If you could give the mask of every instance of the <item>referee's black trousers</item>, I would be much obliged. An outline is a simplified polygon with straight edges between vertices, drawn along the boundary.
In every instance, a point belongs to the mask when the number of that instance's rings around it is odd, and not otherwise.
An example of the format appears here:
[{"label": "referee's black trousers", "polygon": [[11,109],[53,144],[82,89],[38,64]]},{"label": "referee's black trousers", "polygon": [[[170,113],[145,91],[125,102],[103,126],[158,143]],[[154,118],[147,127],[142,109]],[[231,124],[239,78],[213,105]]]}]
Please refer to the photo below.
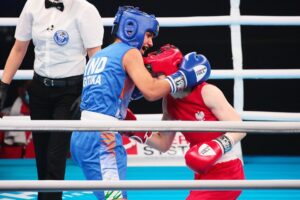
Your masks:
[{"label": "referee's black trousers", "polygon": [[[82,83],[81,81],[74,85],[68,86],[70,85],[56,87],[54,86],[46,86],[41,81],[33,79],[33,80],[29,88],[30,115],[32,120],[64,120],[71,119],[71,115],[70,108],[72,104],[81,93]],[[35,148],[37,172],[39,180],[64,180],[67,156],[69,152],[71,132],[41,132],[35,131],[33,134],[33,141]],[[62,192],[38,192],[38,200],[58,200],[62,199]]]}]

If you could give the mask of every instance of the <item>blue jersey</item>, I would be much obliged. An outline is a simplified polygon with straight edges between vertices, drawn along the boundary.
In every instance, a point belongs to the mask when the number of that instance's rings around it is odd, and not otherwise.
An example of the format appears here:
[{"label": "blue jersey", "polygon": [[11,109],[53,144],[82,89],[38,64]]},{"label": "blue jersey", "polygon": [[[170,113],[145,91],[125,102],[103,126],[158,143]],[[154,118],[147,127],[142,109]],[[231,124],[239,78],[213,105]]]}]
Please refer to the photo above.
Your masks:
[{"label": "blue jersey", "polygon": [[89,111],[103,114],[115,117],[119,119],[124,119],[128,105],[130,101],[131,95],[134,88],[134,83],[127,74],[123,67],[122,63],[123,57],[127,51],[134,48],[122,42],[117,42],[119,43],[114,43],[98,52],[89,60],[85,69],[83,83],[82,99],[81,106],[81,110],[85,110]]}]

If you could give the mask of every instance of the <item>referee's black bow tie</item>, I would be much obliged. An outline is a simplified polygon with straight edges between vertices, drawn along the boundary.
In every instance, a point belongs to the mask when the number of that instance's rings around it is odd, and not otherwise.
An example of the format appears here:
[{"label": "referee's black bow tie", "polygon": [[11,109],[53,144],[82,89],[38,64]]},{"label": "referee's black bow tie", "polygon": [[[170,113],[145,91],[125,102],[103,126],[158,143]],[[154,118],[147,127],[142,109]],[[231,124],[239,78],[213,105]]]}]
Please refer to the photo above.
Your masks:
[{"label": "referee's black bow tie", "polygon": [[49,8],[54,7],[61,11],[63,11],[64,10],[64,6],[62,2],[54,2],[47,0],[45,0],[45,8]]}]

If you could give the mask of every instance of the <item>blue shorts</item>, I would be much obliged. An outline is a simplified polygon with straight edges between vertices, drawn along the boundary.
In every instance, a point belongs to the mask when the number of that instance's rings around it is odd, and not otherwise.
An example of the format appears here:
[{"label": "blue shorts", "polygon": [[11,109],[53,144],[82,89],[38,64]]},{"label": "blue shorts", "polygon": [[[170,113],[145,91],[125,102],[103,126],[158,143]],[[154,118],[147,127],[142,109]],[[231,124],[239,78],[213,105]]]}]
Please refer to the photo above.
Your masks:
[{"label": "blue shorts", "polygon": [[[74,161],[77,164],[81,167],[85,176],[87,180],[126,180],[127,160],[127,156],[126,151],[122,144],[122,138],[120,134],[116,132],[102,132],[98,131],[80,132],[76,131],[72,133],[71,142],[71,154]],[[127,194],[126,191],[94,191],[95,196],[99,199],[104,200],[123,198],[127,198]]]}]

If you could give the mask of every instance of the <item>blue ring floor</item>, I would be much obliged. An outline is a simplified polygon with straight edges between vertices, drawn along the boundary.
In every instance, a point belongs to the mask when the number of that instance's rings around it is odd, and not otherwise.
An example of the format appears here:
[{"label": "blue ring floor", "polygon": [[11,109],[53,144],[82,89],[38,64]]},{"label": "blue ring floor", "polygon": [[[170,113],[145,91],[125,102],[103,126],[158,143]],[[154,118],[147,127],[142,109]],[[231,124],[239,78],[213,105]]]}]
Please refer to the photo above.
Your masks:
[{"label": "blue ring floor", "polygon": [[[244,156],[246,178],[249,180],[291,179],[300,180],[300,157],[280,156]],[[127,175],[128,180],[193,180],[193,174],[187,167],[129,167]],[[36,176],[35,161],[32,159],[0,159],[0,180],[36,180]],[[279,200],[285,199],[294,200],[300,200],[300,189],[298,190],[244,190],[239,200],[258,200],[262,199]],[[129,200],[136,200],[140,199],[147,200],[153,199],[158,200],[167,199],[178,200],[182,200],[186,198],[188,194],[188,190],[154,190],[136,191],[132,190],[128,192]],[[34,192],[0,192],[0,200],[36,199],[37,194]],[[66,172],[66,180],[84,180],[84,177],[79,167],[73,164],[74,163],[69,159]],[[95,200],[95,199],[91,192],[85,191],[77,192],[69,191],[71,192],[65,191],[63,197],[64,200],[74,199],[83,200]]]}]

